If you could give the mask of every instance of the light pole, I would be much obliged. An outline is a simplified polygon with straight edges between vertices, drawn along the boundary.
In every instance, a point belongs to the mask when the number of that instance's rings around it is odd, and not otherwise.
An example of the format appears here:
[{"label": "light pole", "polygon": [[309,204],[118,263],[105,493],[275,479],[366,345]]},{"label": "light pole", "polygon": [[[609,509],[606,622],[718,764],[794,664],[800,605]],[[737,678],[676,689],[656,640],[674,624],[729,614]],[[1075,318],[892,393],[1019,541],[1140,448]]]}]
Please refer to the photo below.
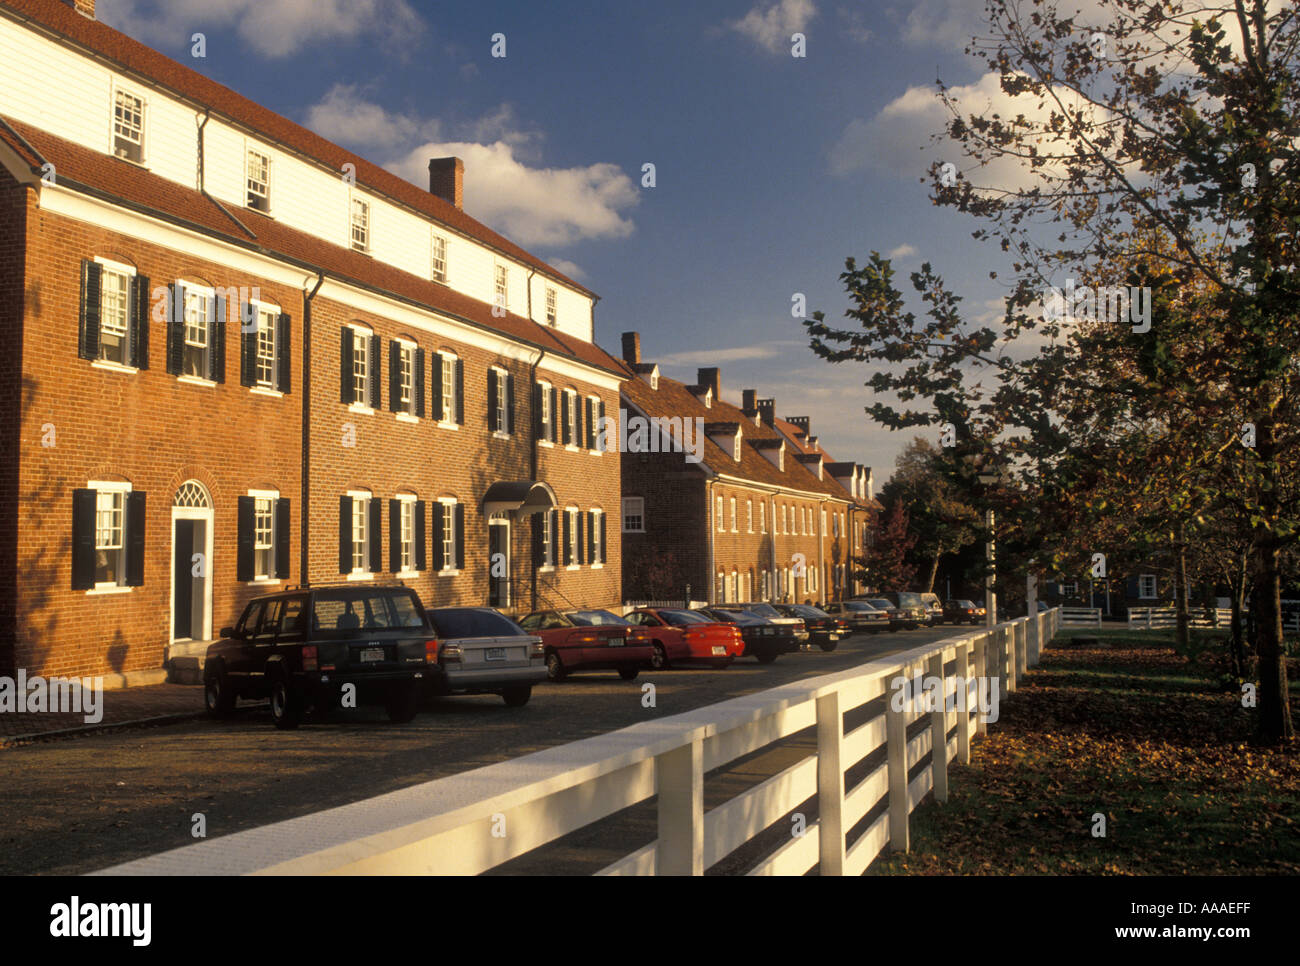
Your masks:
[{"label": "light pole", "polygon": [[[995,519],[992,504],[988,503],[985,513],[985,525],[988,532],[988,537],[985,544],[986,567],[985,582],[985,594],[986,626],[991,627],[997,625],[997,605],[996,594],[994,590],[996,561],[995,556],[995,538],[994,533]],[[987,492],[1003,478],[1000,473],[980,473],[978,479]]]}]

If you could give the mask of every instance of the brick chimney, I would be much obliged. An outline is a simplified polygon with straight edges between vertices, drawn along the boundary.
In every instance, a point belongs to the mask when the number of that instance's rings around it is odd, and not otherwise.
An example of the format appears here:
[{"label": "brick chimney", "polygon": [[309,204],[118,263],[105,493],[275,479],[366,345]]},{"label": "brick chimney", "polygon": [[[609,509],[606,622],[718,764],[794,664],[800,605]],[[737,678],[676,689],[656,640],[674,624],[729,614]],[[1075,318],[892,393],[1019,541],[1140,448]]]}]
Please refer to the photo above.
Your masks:
[{"label": "brick chimney", "polygon": [[95,0],[64,0],[65,5],[69,6],[84,16],[90,19],[95,19]]},{"label": "brick chimney", "polygon": [[775,414],[775,403],[774,399],[769,398],[757,400],[757,409],[760,414],[763,423],[774,428]]},{"label": "brick chimney", "polygon": [[785,420],[801,430],[805,438],[809,436],[810,422],[810,418],[805,416],[788,416]]},{"label": "brick chimney", "polygon": [[712,389],[712,396],[715,401],[720,401],[720,370],[716,367],[709,367],[697,369],[697,384]]},{"label": "brick chimney", "polygon": [[641,362],[640,336],[638,332],[624,332],[622,335],[622,356],[624,361],[631,365],[635,365]]},{"label": "brick chimney", "polygon": [[742,411],[746,416],[751,417],[757,414],[757,397],[756,390],[752,389],[745,389],[742,393]]},{"label": "brick chimney", "polygon": [[462,159],[454,157],[433,159],[429,162],[430,186],[431,193],[451,203],[458,209],[463,209],[463,193],[464,163]]}]

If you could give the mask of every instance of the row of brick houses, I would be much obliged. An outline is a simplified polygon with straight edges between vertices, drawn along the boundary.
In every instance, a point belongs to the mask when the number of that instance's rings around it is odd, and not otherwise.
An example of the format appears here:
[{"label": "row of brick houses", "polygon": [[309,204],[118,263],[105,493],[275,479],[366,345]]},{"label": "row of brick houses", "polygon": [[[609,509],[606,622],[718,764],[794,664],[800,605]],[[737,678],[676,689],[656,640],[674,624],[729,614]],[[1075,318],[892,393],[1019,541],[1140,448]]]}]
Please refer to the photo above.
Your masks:
[{"label": "row of brick houses", "polygon": [[640,333],[623,334],[623,358],[630,377],[622,391],[626,420],[656,421],[664,437],[651,446],[627,447],[622,451],[624,591],[632,599],[698,599],[716,602],[838,600],[864,590],[853,578],[852,558],[862,553],[879,506],[872,497],[870,469],[857,463],[834,461],[809,432],[808,418],[779,419],[773,401],[745,388],[740,408],[722,400],[719,368],[700,368],[693,386],[664,377],[655,363],[641,360]]},{"label": "row of brick houses", "polygon": [[456,159],[434,159],[427,193],[94,20],[92,3],[10,0],[0,5],[0,325],[11,348],[0,365],[7,456],[0,498],[0,665],[60,675],[143,672],[200,649],[259,592],[299,583],[396,579],[416,589],[428,605],[491,604],[516,613],[544,601],[612,602],[620,597],[620,531],[605,520],[619,509],[619,460],[596,450],[591,425],[618,402],[624,367],[592,342],[594,294],[470,217],[462,209],[463,166]]},{"label": "row of brick houses", "polygon": [[594,293],[464,213],[462,162],[432,158],[427,192],[94,20],[93,0],[0,0],[0,329],[12,349],[0,362],[6,458],[0,484],[0,674],[108,675],[119,684],[153,679],[178,658],[196,658],[253,596],[290,585],[399,580],[431,606],[490,605],[517,616],[539,607],[612,606],[629,598],[828,600],[856,591],[848,558],[861,552],[875,507],[868,468],[830,459],[802,419],[778,420],[774,402],[746,389],[742,408],[722,401],[718,369],[702,369],[691,387],[660,376],[628,332],[619,359],[594,344]]}]

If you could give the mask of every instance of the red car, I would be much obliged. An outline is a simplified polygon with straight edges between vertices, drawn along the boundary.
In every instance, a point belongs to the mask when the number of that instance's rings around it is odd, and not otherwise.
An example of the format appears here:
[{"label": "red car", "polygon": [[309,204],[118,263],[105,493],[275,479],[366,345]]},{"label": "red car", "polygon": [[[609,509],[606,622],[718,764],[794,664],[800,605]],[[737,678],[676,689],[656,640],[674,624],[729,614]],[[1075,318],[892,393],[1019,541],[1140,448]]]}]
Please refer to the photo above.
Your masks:
[{"label": "red car", "polygon": [[678,609],[641,608],[627,615],[627,620],[648,630],[653,652],[650,663],[652,668],[665,669],[681,663],[706,663],[717,668],[725,668],[744,652],[743,635],[736,625],[714,622],[694,611]]},{"label": "red car", "polygon": [[548,680],[559,682],[576,670],[616,670],[622,679],[631,680],[637,677],[640,668],[654,658],[648,633],[609,611],[598,609],[541,610],[528,615],[518,623],[525,630],[542,638],[545,651]]}]

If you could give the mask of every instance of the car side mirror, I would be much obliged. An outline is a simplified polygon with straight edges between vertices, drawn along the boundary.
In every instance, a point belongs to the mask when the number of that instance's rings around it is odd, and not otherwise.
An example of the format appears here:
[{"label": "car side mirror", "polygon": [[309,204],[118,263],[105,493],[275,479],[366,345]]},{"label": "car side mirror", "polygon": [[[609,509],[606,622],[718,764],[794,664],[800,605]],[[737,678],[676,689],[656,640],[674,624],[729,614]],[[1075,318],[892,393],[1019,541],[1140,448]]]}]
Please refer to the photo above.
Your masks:
[{"label": "car side mirror", "polygon": [[221,638],[231,638],[236,637],[234,627],[229,626],[222,628],[219,632]]}]

